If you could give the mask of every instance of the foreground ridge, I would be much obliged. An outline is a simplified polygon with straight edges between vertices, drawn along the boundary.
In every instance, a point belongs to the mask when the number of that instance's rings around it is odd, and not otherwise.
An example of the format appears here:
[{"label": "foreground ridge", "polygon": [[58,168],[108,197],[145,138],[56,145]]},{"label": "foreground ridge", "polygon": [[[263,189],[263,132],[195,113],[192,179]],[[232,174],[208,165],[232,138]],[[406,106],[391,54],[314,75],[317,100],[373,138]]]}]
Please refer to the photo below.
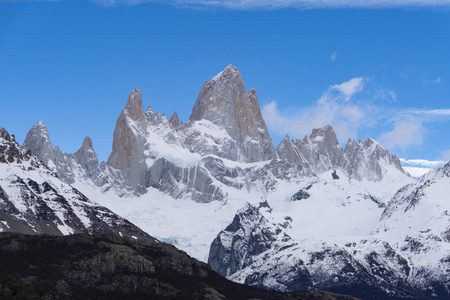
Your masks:
[{"label": "foreground ridge", "polygon": [[231,282],[212,271],[209,266],[194,259],[170,245],[163,243],[142,244],[111,236],[74,235],[63,237],[39,236],[30,236],[12,233],[1,233],[0,238],[0,298],[5,299],[125,299],[274,299],[336,299],[349,300],[357,298],[319,291],[303,292],[291,294],[263,290]]}]

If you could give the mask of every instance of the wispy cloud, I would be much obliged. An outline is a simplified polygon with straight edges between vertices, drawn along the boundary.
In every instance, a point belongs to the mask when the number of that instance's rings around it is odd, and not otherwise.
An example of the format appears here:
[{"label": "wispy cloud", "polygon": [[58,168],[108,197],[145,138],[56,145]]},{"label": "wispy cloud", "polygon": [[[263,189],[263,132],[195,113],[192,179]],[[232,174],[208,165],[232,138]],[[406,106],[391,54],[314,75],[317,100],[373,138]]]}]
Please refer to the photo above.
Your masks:
[{"label": "wispy cloud", "polygon": [[432,122],[446,121],[450,118],[450,109],[431,109],[427,110],[421,109],[404,109],[393,114],[389,121],[391,124],[391,130],[383,132],[378,139],[382,144],[391,149],[397,148],[404,150],[412,146],[421,146],[428,132],[426,129],[427,124],[434,123]]},{"label": "wispy cloud", "polygon": [[[288,133],[295,138],[300,138],[311,133],[312,129],[331,124],[334,128],[341,143],[350,138],[359,138],[358,134],[364,130],[381,129],[379,135],[374,137],[382,144],[391,150],[398,149],[405,150],[411,147],[422,145],[432,130],[429,125],[436,122],[450,120],[450,109],[414,109],[410,108],[404,109],[393,107],[387,104],[395,102],[397,96],[394,91],[380,88],[367,77],[356,77],[339,84],[332,85],[324,92],[320,98],[309,106],[293,107],[281,110],[275,100],[262,106],[262,112],[270,131],[279,136],[283,136]],[[450,158],[450,151],[442,156]]]},{"label": "wispy cloud", "polygon": [[356,104],[349,101],[354,94],[362,91],[364,87],[363,83],[364,77],[358,77],[345,82],[341,84],[332,86],[314,103],[310,106],[304,107],[292,108],[282,111],[278,108],[277,102],[273,101],[267,104],[262,106],[262,113],[267,124],[270,130],[278,135],[282,136],[287,133],[294,137],[301,138],[305,135],[310,134],[312,128],[316,128],[331,124],[334,128],[339,139],[344,142],[349,138],[356,138],[359,129],[370,126],[373,121],[371,116],[380,116],[375,112],[377,108],[366,103],[361,105]]},{"label": "wispy cloud", "polygon": [[428,117],[450,117],[450,109],[434,109],[430,110],[411,110],[409,111],[411,114],[420,115]]},{"label": "wispy cloud", "polygon": [[[305,9],[346,9],[350,8],[365,9],[409,8],[422,7],[433,7],[437,8],[450,7],[450,0],[90,0],[93,2],[104,6],[127,5],[137,5],[149,3],[160,3],[167,4],[182,8],[213,8],[237,10],[271,10],[287,8]],[[5,2],[60,2],[64,0],[0,0],[0,3]]]},{"label": "wispy cloud", "polygon": [[330,60],[333,61],[335,61],[337,57],[338,53],[337,52],[333,52],[330,56]]},{"label": "wispy cloud", "polygon": [[423,144],[424,138],[427,131],[423,126],[421,122],[411,121],[403,121],[396,124],[392,130],[388,132],[382,133],[378,139],[380,143],[387,147],[391,149],[395,148],[399,148],[403,150],[411,146],[418,146]]},{"label": "wispy cloud", "polygon": [[352,8],[364,8],[368,9],[375,8],[399,8],[403,7],[407,8],[414,7],[450,7],[450,0],[221,0],[223,1],[215,0],[137,0],[91,0],[102,5],[110,6],[118,4],[135,5],[152,2],[167,3],[181,7],[205,7],[222,8],[238,10],[265,9],[275,9],[288,8],[309,9],[320,8],[329,9]]},{"label": "wispy cloud", "polygon": [[337,90],[341,92],[345,97],[345,101],[349,101],[350,98],[355,94],[362,91],[364,86],[363,81],[363,77],[359,77],[357,78],[353,78],[348,81],[342,83],[337,85],[333,85],[330,90]]},{"label": "wispy cloud", "polygon": [[411,159],[407,160],[407,159],[400,158],[402,165],[407,166],[420,167],[431,168],[435,168],[443,166],[446,162],[447,161],[433,161],[421,159]]}]

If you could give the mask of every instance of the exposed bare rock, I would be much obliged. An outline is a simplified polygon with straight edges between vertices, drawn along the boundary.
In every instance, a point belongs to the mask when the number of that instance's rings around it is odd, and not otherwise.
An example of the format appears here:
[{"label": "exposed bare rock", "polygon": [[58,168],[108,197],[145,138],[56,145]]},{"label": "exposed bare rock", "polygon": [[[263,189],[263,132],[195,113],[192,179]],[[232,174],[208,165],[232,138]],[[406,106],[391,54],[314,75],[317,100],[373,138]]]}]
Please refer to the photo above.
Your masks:
[{"label": "exposed bare rock", "polygon": [[0,299],[108,299],[228,299],[239,300],[250,299],[273,300],[310,300],[314,299],[349,300],[357,298],[321,291],[304,291],[290,294],[265,290],[231,282],[215,272],[206,264],[192,258],[170,245],[163,243],[138,243],[111,236],[91,236],[82,234],[65,237],[37,236],[28,236],[19,234],[3,233],[0,237]]},{"label": "exposed bare rock", "polygon": [[107,164],[121,171],[124,180],[126,184],[135,189],[142,192],[145,190],[145,178],[147,169],[146,158],[149,156],[145,154],[146,149],[147,131],[147,124],[143,109],[141,91],[137,86],[130,94],[126,105],[119,117],[114,132],[112,152],[108,159]]},{"label": "exposed bare rock", "polygon": [[177,130],[181,128],[183,124],[180,121],[177,113],[176,110],[172,116],[171,115],[170,121],[169,121],[173,128],[175,128]]},{"label": "exposed bare rock", "polygon": [[275,151],[265,123],[261,114],[255,90],[253,89],[247,92],[242,78],[240,73],[236,67],[229,65],[225,70],[203,85],[192,112],[190,119],[191,123],[196,121],[207,120],[225,130],[234,142],[226,147],[225,151],[217,153],[212,148],[210,152],[228,159],[246,162],[255,162],[269,160],[275,158]]}]

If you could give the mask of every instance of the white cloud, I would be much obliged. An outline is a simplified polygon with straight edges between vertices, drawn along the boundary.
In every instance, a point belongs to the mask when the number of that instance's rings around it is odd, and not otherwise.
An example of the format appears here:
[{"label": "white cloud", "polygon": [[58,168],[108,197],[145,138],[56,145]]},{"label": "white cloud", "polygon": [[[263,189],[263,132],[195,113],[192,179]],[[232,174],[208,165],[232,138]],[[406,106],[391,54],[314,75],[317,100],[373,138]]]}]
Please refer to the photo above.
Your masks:
[{"label": "white cloud", "polygon": [[[444,161],[432,161],[421,159],[411,159],[407,160],[407,159],[400,158],[402,165],[407,166],[421,167],[430,168],[435,168],[443,166],[446,162]],[[450,155],[450,150],[448,154]]]},{"label": "white cloud", "polygon": [[338,52],[337,54],[337,52],[333,52],[330,57],[331,62],[332,61],[335,61],[337,57]]},{"label": "white cloud", "polygon": [[[381,89],[373,86],[372,81],[362,77],[358,77],[342,83],[330,86],[327,91],[323,93],[319,100],[309,106],[280,109],[275,101],[262,106],[262,113],[270,132],[282,138],[287,133],[294,138],[301,138],[305,135],[309,135],[312,129],[322,127],[329,124],[333,126],[340,142],[344,143],[349,138],[359,138],[358,134],[364,130],[370,131],[381,130],[377,140],[383,145],[390,149],[398,149],[405,150],[410,147],[422,145],[428,133],[427,127],[434,122],[450,120],[450,109],[431,109],[427,110],[419,109],[398,109],[380,104],[380,98],[395,101],[396,95],[394,91]],[[450,151],[446,155],[450,160]]]},{"label": "white cloud", "polygon": [[[270,10],[287,8],[308,9],[346,9],[351,8],[374,9],[426,7],[450,7],[450,0],[90,0],[93,2],[104,6],[125,5],[136,5],[148,3],[163,3],[172,5],[177,7],[192,8],[219,8],[237,10],[261,10],[265,9]],[[63,0],[0,0],[0,3],[5,2],[60,2]]]},{"label": "white cloud", "polygon": [[428,117],[433,117],[431,118],[438,117],[450,117],[450,109],[433,109],[431,110],[413,110],[409,111],[411,114],[420,115]]},{"label": "white cloud", "polygon": [[[331,86],[312,106],[297,108],[291,108],[285,111],[280,111],[275,100],[262,106],[262,113],[267,125],[271,131],[280,136],[284,136],[287,132],[293,137],[300,138],[311,133],[311,129],[323,127],[330,124],[333,126],[338,137],[341,141],[345,141],[349,138],[356,138],[358,131],[361,127],[369,126],[372,121],[372,116],[379,115],[373,112],[377,107],[366,105],[359,105],[351,103],[348,99],[355,91],[363,88],[361,84],[356,84],[353,79],[340,85]],[[338,93],[332,93],[338,89]]]},{"label": "white cloud", "polygon": [[414,7],[446,7],[450,6],[450,0],[221,0],[169,0],[165,1],[161,0],[91,0],[94,2],[108,6],[119,4],[134,5],[151,2],[166,3],[181,7],[205,7],[222,8],[240,10],[263,9],[274,9],[289,8],[308,9],[319,8],[330,9],[353,8],[364,8],[368,9],[377,8],[398,8],[403,7],[407,8]]},{"label": "white cloud", "polygon": [[394,91],[387,89],[380,89],[376,95],[375,96],[376,99],[378,100],[390,102],[396,102],[397,100],[397,95]]},{"label": "white cloud", "polygon": [[390,149],[399,148],[403,150],[411,146],[417,146],[422,145],[426,131],[421,122],[411,121],[401,121],[395,125],[392,131],[386,132],[381,134],[378,141],[385,146]]},{"label": "white cloud", "polygon": [[332,86],[331,89],[337,90],[344,94],[345,98],[345,101],[347,101],[355,94],[363,90],[364,83],[363,82],[363,77],[359,77],[357,78],[353,78],[348,81],[341,83],[342,84]]},{"label": "white cloud", "polygon": [[408,172],[412,177],[416,178],[420,177],[425,174],[431,170],[442,166],[445,165],[446,161],[431,161],[423,159],[411,159],[407,160],[407,159],[400,158],[401,163],[404,170]]}]

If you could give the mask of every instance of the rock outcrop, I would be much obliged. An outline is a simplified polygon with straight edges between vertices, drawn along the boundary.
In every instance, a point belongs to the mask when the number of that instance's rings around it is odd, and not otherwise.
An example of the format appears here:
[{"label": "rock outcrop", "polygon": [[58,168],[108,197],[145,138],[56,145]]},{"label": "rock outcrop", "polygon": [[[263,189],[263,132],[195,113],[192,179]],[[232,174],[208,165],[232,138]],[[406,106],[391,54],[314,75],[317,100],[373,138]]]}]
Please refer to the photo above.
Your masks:
[{"label": "rock outcrop", "polygon": [[271,299],[275,300],[292,299],[339,299],[344,300],[357,298],[320,291],[307,291],[289,294],[264,290],[231,282],[211,270],[209,266],[194,259],[170,245],[163,243],[135,243],[118,237],[104,236],[75,235],[64,237],[38,236],[28,236],[19,234],[3,233],[0,237],[0,298],[5,299],[206,299]]},{"label": "rock outcrop", "polygon": [[246,91],[245,85],[240,73],[236,67],[228,65],[225,70],[203,85],[193,109],[189,122],[205,120],[209,121],[220,128],[225,130],[231,138],[233,142],[222,152],[217,153],[214,149],[208,150],[213,154],[232,160],[246,162],[255,162],[269,160],[275,158],[275,153],[273,145],[265,123],[262,117],[258,101],[255,90]]},{"label": "rock outcrop", "polygon": [[393,248],[389,243],[372,237],[365,239],[346,242],[331,238],[306,238],[296,242],[286,232],[292,219],[287,217],[287,223],[277,225],[263,215],[270,217],[271,211],[266,205],[259,207],[248,205],[238,212],[230,225],[218,235],[211,245],[210,256],[208,262],[214,270],[234,281],[268,289],[287,291],[318,289],[325,289],[341,293],[345,293],[366,299],[370,298],[385,299],[426,299],[432,295],[439,299],[447,299],[448,284],[439,286],[435,283],[428,288],[414,285],[416,278],[411,278],[412,267],[402,252]]},{"label": "rock outcrop", "polygon": [[386,172],[395,171],[406,175],[401,165],[400,160],[377,142],[369,137],[366,141],[358,140],[349,140],[344,150],[338,142],[337,137],[332,126],[328,125],[323,128],[313,129],[312,133],[309,137],[305,136],[303,140],[290,141],[288,136],[278,145],[276,149],[278,157],[293,164],[299,164],[303,166],[314,174],[319,174],[326,171],[339,169],[351,178],[358,180],[381,181]]},{"label": "rock outcrop", "polygon": [[137,86],[130,94],[126,105],[119,117],[114,132],[112,151],[108,159],[107,164],[121,171],[123,179],[127,185],[139,191],[145,190],[145,181],[147,170],[147,165],[146,160],[147,156],[145,152],[148,150],[147,141],[147,123],[142,104],[142,98],[140,89]]}]

